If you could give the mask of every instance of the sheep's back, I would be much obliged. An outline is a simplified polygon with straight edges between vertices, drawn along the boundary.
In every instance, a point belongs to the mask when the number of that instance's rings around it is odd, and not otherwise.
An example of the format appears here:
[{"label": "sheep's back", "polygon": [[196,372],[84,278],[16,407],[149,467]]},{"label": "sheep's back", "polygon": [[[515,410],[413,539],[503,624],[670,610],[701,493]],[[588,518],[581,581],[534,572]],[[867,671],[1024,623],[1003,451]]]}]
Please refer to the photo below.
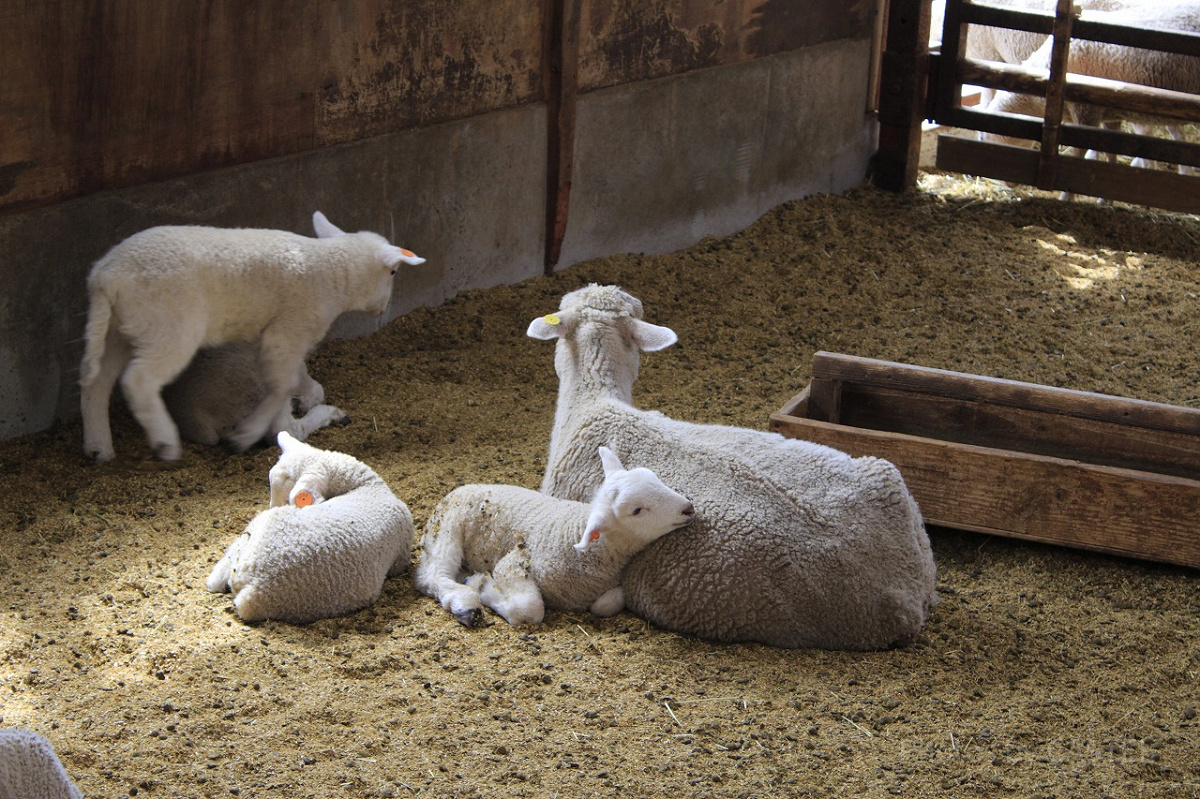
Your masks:
[{"label": "sheep's back", "polygon": [[607,409],[593,408],[547,476],[550,490],[568,495],[599,483],[599,472],[584,455],[603,443],[612,447],[626,464],[653,468],[665,483],[690,498],[698,511],[694,523],[657,541],[632,559],[622,578],[627,607],[654,623],[673,630],[723,641],[756,641],[784,647],[812,646],[843,649],[881,648],[912,637],[921,629],[933,598],[935,567],[919,511],[894,465],[875,458],[855,459],[837,450],[758,431],[687,423],[615,405]]},{"label": "sheep's back", "polygon": [[284,505],[261,512],[247,528],[250,538],[242,548],[229,583],[235,595],[248,586],[253,590],[255,617],[304,622],[356,610],[376,600],[384,580],[397,561],[405,564],[411,551],[413,531],[412,518],[408,508],[383,484],[363,487],[306,508]]}]

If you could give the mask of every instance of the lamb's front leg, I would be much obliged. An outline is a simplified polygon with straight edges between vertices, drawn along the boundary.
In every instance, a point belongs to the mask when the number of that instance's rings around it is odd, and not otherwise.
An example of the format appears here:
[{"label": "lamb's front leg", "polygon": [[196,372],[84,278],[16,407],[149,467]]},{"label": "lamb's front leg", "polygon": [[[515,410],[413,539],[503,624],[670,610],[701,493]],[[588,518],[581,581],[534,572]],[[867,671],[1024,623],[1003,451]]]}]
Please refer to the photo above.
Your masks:
[{"label": "lamb's front leg", "polygon": [[288,335],[279,331],[268,331],[263,334],[259,358],[266,394],[253,411],[239,423],[229,438],[230,445],[236,452],[244,452],[253,446],[269,433],[276,434],[284,429],[290,432],[293,420],[291,409],[291,400],[297,389],[306,348],[296,346]]},{"label": "lamb's front leg", "polygon": [[592,603],[589,609],[592,614],[601,617],[607,617],[615,615],[621,611],[625,606],[622,586],[617,586],[604,593]]}]

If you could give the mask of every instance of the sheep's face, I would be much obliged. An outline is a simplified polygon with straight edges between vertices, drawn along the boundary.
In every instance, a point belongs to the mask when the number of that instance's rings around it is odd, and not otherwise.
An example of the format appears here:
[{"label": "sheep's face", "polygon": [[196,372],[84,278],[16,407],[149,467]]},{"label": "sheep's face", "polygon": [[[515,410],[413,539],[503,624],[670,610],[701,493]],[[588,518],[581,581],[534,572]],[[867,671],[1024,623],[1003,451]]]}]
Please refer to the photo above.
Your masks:
[{"label": "sheep's face", "polygon": [[607,537],[620,537],[630,555],[670,532],[690,523],[694,517],[694,506],[689,499],[665,485],[654,471],[644,468],[625,470],[615,454],[606,447],[601,447],[600,452],[605,472],[605,480],[595,495],[584,536],[575,548],[583,553]]}]

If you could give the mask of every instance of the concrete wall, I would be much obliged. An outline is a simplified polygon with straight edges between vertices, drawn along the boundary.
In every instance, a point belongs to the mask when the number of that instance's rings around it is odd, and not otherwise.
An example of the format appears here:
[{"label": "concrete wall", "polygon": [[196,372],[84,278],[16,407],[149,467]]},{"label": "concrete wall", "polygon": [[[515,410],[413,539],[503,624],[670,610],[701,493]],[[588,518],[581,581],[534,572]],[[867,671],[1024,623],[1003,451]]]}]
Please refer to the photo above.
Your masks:
[{"label": "concrete wall", "polygon": [[[0,114],[0,438],[36,431],[77,413],[77,373],[89,265],[112,245],[144,227],[167,223],[276,227],[307,233],[314,208],[346,229],[376,229],[429,260],[401,274],[391,316],[441,302],[464,290],[514,282],[591,257],[622,251],[662,252],[738,229],[777,203],[816,191],[838,191],[862,182],[873,149],[874,121],[867,111],[873,3],[814,0],[801,21],[785,0],[699,0],[650,2],[583,0],[311,0],[246,7],[239,1],[51,0],[0,9],[0,67],[10,79]],[[553,162],[569,168],[570,200],[558,258],[549,258],[547,208],[555,206]],[[369,333],[374,323],[348,316],[335,325],[334,335]],[[572,78],[556,90],[546,77],[564,72]]]}]

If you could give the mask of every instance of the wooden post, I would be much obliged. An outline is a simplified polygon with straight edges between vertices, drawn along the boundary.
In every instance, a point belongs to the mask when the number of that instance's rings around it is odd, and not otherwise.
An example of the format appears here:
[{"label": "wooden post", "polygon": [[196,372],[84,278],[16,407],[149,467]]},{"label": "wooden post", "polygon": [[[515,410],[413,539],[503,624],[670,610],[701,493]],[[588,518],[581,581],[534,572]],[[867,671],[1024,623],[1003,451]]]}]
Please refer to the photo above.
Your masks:
[{"label": "wooden post", "polygon": [[925,113],[929,65],[928,45],[931,9],[929,0],[891,0],[888,9],[884,49],[882,56],[879,113],[879,147],[875,160],[874,182],[879,187],[894,191],[903,191],[915,186],[919,164],[922,129]]},{"label": "wooden post", "polygon": [[1073,0],[1058,0],[1054,25],[1049,80],[1046,92],[1037,186],[1045,191],[1055,188],[1057,177],[1059,131],[1061,127],[1066,79],[1073,18]]},{"label": "wooden post", "polygon": [[547,107],[547,144],[546,215],[544,249],[544,274],[552,275],[559,260],[567,223],[573,164],[578,86],[578,67],[580,0],[547,0],[545,59],[545,95]]}]

